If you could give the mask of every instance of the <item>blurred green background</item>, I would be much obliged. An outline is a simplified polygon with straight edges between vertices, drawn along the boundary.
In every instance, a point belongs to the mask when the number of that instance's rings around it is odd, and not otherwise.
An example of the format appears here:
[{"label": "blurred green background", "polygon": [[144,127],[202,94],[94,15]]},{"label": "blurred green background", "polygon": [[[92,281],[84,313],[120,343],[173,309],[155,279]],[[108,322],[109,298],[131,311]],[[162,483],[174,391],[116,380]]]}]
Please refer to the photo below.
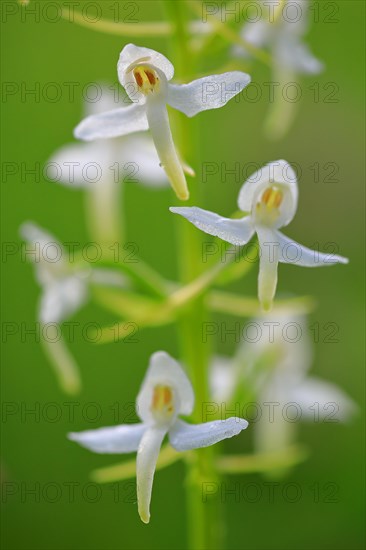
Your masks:
[{"label": "blurred green background", "polygon": [[[318,241],[321,250],[330,242],[338,243],[340,253],[350,257],[350,265],[312,271],[281,264],[278,293],[313,294],[318,304],[309,323],[338,323],[339,343],[331,343],[315,343],[313,373],[341,386],[361,407],[351,424],[301,424],[299,439],[311,448],[311,458],[291,471],[279,484],[272,503],[264,479],[258,475],[229,477],[227,487],[255,482],[263,493],[256,503],[242,497],[238,503],[230,494],[220,506],[227,520],[227,549],[310,549],[355,550],[364,547],[363,471],[364,323],[363,315],[364,185],[364,2],[347,0],[330,3],[338,8],[335,23],[323,20],[311,26],[308,41],[315,55],[327,64],[321,76],[302,79],[303,93],[296,122],[287,137],[280,142],[267,141],[260,130],[268,107],[265,94],[260,102],[231,102],[224,109],[199,115],[196,120],[200,133],[200,155],[202,162],[247,163],[264,163],[281,157],[302,166],[299,210],[286,234],[309,247]],[[119,422],[134,400],[151,353],[160,348],[178,356],[175,327],[141,330],[138,343],[94,346],[80,339],[69,345],[82,370],[84,388],[80,397],[73,399],[61,394],[43,352],[31,334],[22,341],[20,333],[3,337],[2,399],[5,413],[2,424],[2,477],[4,482],[2,536],[4,550],[187,549],[183,463],[178,463],[157,473],[154,486],[151,523],[146,527],[138,517],[132,482],[102,487],[98,494],[88,475],[92,469],[117,462],[118,456],[96,456],[67,441],[66,432],[116,423],[115,404],[120,403]],[[56,102],[30,96],[23,98],[20,91],[3,98],[2,165],[2,241],[19,244],[18,228],[23,221],[32,219],[64,241],[89,242],[82,212],[85,193],[29,176],[22,182],[21,173],[4,177],[4,162],[31,168],[37,162],[42,166],[58,147],[73,140],[71,132],[82,116],[81,88],[90,81],[116,82],[116,61],[123,46],[130,41],[156,49],[169,56],[168,39],[131,39],[103,34],[61,20],[54,23],[28,14],[22,22],[20,12],[8,14],[16,2],[3,2],[2,81],[31,89],[38,83],[41,90],[48,82],[60,83],[64,92]],[[175,277],[179,251],[174,242],[176,224],[167,207],[177,202],[170,189],[155,192],[132,184],[125,187],[128,240],[138,243],[141,256],[168,277]],[[3,259],[2,300],[2,322],[34,327],[39,290],[31,267],[16,254]],[[225,184],[218,175],[201,184],[201,166],[195,166],[198,178],[189,184],[202,187],[201,206],[229,216],[235,208],[239,182],[229,175]],[[72,319],[81,324],[111,320],[102,310],[89,304]],[[139,21],[157,19],[164,16],[157,2],[137,2]],[[232,287],[238,292],[256,295],[256,269]],[[286,502],[282,494],[285,483],[297,483],[303,494],[297,503]],[[246,436],[226,443],[225,448],[233,452],[251,449],[250,428]],[[268,69],[255,63],[249,73],[260,84],[271,79]],[[335,182],[324,181],[326,163],[337,163],[340,170]],[[324,101],[329,81],[338,85],[335,104]],[[219,70],[226,59],[220,54],[206,62],[209,70]],[[336,502],[326,502],[330,482],[338,487]],[[80,83],[71,102],[63,83]],[[100,2],[105,16],[110,18],[112,6],[126,2]],[[96,412],[91,403],[97,403],[103,413],[93,424],[85,420]],[[231,340],[217,346],[218,351],[229,354],[235,348]],[[316,183],[310,167],[317,161],[320,167],[320,181]],[[315,102],[310,87],[318,81],[321,101]],[[52,422],[52,402],[63,414]],[[69,414],[71,401],[76,401],[74,419]],[[38,407],[40,417],[25,412]],[[75,499],[69,499],[70,486],[75,488]],[[320,502],[313,497],[317,486],[320,490]],[[35,487],[38,497],[25,492]],[[77,10],[89,2],[77,2]],[[319,2],[321,15],[326,2]]]}]

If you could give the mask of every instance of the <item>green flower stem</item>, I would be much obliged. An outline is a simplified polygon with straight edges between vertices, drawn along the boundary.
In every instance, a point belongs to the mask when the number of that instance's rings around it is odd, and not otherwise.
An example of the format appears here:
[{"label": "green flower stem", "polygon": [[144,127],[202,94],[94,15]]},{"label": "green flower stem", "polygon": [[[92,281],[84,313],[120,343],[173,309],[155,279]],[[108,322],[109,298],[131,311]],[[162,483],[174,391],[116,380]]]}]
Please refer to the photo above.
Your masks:
[{"label": "green flower stem", "polygon": [[[191,452],[187,461],[188,474],[186,484],[188,512],[189,540],[189,548],[193,550],[204,550],[220,547],[218,534],[216,529],[219,524],[219,515],[215,509],[216,502],[203,502],[202,491],[204,481],[218,482],[214,464],[215,448],[209,447]],[[182,312],[178,327],[182,359],[189,369],[194,387],[196,398],[193,420],[198,423],[205,420],[202,416],[202,405],[209,400],[208,387],[208,371],[210,352],[208,345],[202,342],[202,327],[207,317],[203,294],[198,292],[196,298],[192,300]],[[202,238],[200,232],[185,220],[177,219],[179,245],[176,247],[179,252],[179,269],[181,282],[186,285],[200,278],[203,270],[202,253]],[[195,61],[188,49],[188,40],[185,7],[185,3],[174,1],[163,2],[170,18],[176,25],[176,32],[173,37],[174,49],[173,61],[178,79],[185,81]],[[199,149],[195,128],[197,123],[175,113],[175,127],[174,136],[178,138],[177,143],[181,155],[194,169],[196,154]],[[190,185],[191,205],[200,202],[197,183]]]}]

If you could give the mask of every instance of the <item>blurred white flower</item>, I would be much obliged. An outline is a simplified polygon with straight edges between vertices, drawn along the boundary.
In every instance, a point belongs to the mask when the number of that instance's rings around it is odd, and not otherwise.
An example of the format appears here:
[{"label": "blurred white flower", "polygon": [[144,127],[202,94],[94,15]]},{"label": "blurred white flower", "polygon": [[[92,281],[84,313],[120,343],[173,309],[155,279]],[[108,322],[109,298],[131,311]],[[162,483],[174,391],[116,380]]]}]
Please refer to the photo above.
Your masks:
[{"label": "blurred white flower", "polygon": [[209,446],[238,434],[249,425],[245,419],[233,417],[228,419],[194,425],[188,424],[177,417],[181,415],[191,415],[194,404],[194,393],[190,381],[179,364],[165,352],[160,351],[153,354],[150,360],[150,364],[136,401],[136,411],[142,422],[134,425],[123,424],[119,426],[68,434],[70,439],[97,453],[128,453],[137,451],[137,462],[136,466],[138,511],[143,522],[148,523],[150,518],[150,505],[154,473],[163,438],[168,434],[170,443],[177,451],[184,451]]},{"label": "blurred white flower", "polygon": [[42,288],[38,317],[41,323],[60,323],[68,318],[84,305],[88,298],[88,271],[82,270],[73,271],[72,266],[68,261],[68,256],[65,249],[56,238],[32,222],[26,222],[21,226],[20,231],[22,237],[34,253],[31,257],[34,263],[36,279]]},{"label": "blurred white flower", "polygon": [[[168,181],[165,173],[161,166],[151,137],[145,134],[139,133],[127,138],[98,140],[91,143],[77,143],[69,144],[57,150],[48,161],[47,172],[48,177],[53,181],[77,188],[81,187],[90,188],[94,186],[104,187],[111,181],[116,185],[120,184],[121,180],[129,178],[143,185],[155,187],[168,186]],[[85,102],[86,116],[95,116],[112,111],[117,107],[120,109],[127,108],[127,104],[120,100],[116,100],[114,92],[104,84],[100,88],[100,97],[94,102]]]},{"label": "blurred white flower", "polygon": [[76,393],[80,390],[81,382],[78,366],[68,350],[60,330],[59,324],[67,320],[81,308],[87,301],[89,297],[89,283],[125,286],[125,280],[120,275],[106,269],[94,269],[75,267],[69,260],[69,256],[65,249],[56,238],[32,222],[25,222],[20,229],[21,236],[26,242],[26,254],[31,257],[34,264],[36,278],[42,289],[42,292],[38,308],[38,318],[41,325],[41,342],[54,368],[61,387],[68,393]]},{"label": "blurred white flower", "polygon": [[[92,237],[107,249],[109,245],[123,240],[123,220],[121,216],[121,198],[123,182],[129,181],[156,188],[164,187],[169,185],[165,172],[162,168],[151,137],[145,134],[140,133],[135,135],[121,138],[98,140],[91,143],[75,143],[67,145],[57,150],[49,160],[47,166],[47,176],[53,181],[75,188],[84,188],[87,192],[87,211],[89,231]],[[113,91],[106,86],[100,86],[100,96],[98,100],[92,103],[86,103],[86,114],[92,116],[111,111],[118,106],[120,109],[127,108],[127,104],[116,100]]]},{"label": "blurred white flower", "polygon": [[[275,0],[267,0],[259,4],[263,14],[262,18],[245,24],[242,29],[241,36],[247,43],[259,48],[264,47],[269,49],[272,55],[273,64],[295,74],[318,74],[324,69],[323,63],[314,57],[307,45],[302,41],[309,28],[308,14],[309,0],[286,0],[282,2]],[[251,55],[244,48],[236,46],[233,53],[237,55]]]},{"label": "blurred white flower", "polygon": [[263,307],[266,311],[271,308],[277,285],[277,270],[279,262],[296,264],[300,266],[311,267],[333,265],[337,263],[348,263],[347,259],[341,256],[320,253],[309,249],[283,235],[278,229],[289,224],[297,211],[298,191],[296,174],[289,164],[282,159],[268,164],[250,176],[241,188],[238,199],[239,210],[250,214],[240,219],[228,219],[211,212],[195,207],[174,207],[169,210],[184,217],[201,230],[211,235],[217,236],[230,243],[238,246],[246,244],[256,232],[260,248],[260,262],[258,282],[258,296]]},{"label": "blurred white flower", "polygon": [[253,320],[248,324],[248,338],[240,347],[235,358],[217,357],[213,363],[210,374],[211,390],[215,402],[231,404],[240,393],[246,392],[250,400],[254,400],[257,406],[258,418],[255,423],[254,432],[255,445],[258,452],[269,452],[282,450],[293,443],[297,422],[303,420],[317,422],[328,420],[334,422],[346,422],[356,410],[354,402],[336,385],[308,375],[312,362],[312,350],[307,323],[304,317],[294,315],[288,312],[269,314]]},{"label": "blurred white flower", "polygon": [[[301,99],[300,75],[317,75],[324,69],[323,63],[313,56],[309,48],[304,42],[304,36],[307,32],[309,19],[308,14],[309,0],[269,0],[258,4],[262,13],[262,18],[245,24],[240,35],[247,44],[259,48],[267,48],[271,56],[273,90],[268,112],[264,122],[264,129],[268,139],[280,139],[285,136],[292,124]],[[233,50],[233,55],[247,57],[251,54],[244,48],[236,46]]]},{"label": "blurred white flower", "polygon": [[[151,49],[128,44],[122,50],[117,67],[119,80],[133,103],[123,108],[88,117],[79,124],[75,130],[75,137],[88,141],[103,138],[116,137],[150,129],[160,161],[175,192],[182,201],[188,199],[189,195],[181,160],[176,152],[171,133],[167,109],[167,104],[191,117],[202,111],[222,107],[233,97],[239,93],[251,80],[247,74],[239,72],[231,72],[202,78],[185,85],[174,85],[169,82],[174,74],[174,67],[165,56]],[[231,85],[235,88],[228,89]]]}]

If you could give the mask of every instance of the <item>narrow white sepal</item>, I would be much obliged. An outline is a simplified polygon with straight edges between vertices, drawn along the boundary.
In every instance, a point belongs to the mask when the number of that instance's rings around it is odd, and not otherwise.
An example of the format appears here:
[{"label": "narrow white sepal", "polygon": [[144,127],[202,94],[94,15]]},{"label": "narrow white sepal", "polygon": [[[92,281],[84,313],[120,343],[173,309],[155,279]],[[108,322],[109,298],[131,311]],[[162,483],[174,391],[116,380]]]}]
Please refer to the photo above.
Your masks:
[{"label": "narrow white sepal", "polygon": [[59,323],[69,318],[85,304],[88,298],[87,280],[76,275],[70,275],[70,276],[59,278],[45,285],[41,296],[39,308],[39,318],[41,322],[45,324],[52,323]]}]

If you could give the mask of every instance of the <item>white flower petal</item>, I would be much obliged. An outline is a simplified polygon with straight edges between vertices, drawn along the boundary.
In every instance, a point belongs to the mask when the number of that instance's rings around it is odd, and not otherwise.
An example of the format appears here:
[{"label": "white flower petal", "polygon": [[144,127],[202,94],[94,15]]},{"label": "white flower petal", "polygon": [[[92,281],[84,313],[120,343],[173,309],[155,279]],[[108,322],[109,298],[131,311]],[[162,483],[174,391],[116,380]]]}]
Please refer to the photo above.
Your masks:
[{"label": "white flower petal", "polygon": [[278,257],[279,253],[279,244],[273,231],[263,227],[258,227],[257,232],[260,248],[260,262],[258,280],[258,297],[263,309],[267,311],[271,309],[276,290],[277,284]]},{"label": "white flower petal", "polygon": [[20,234],[22,238],[26,241],[31,244],[39,243],[40,247],[42,248],[50,243],[55,243],[60,246],[60,244],[57,238],[53,235],[39,226],[33,222],[29,221],[23,223],[20,227]]},{"label": "white flower petal", "polygon": [[281,186],[286,192],[283,200],[284,204],[281,207],[281,225],[287,225],[292,219],[296,213],[298,197],[297,178],[295,172],[287,161],[283,160],[278,160],[269,163],[251,175],[243,185],[240,191],[238,199],[238,205],[241,210],[245,212],[251,212],[264,190],[268,187],[274,185]]},{"label": "white flower petal", "polygon": [[147,98],[139,89],[135,80],[133,70],[136,66],[141,65],[148,66],[159,74],[160,81],[160,85],[165,88],[167,81],[173,77],[174,73],[174,67],[166,57],[159,53],[148,48],[140,47],[128,43],[121,52],[117,67],[119,81],[125,89],[132,102],[142,105],[146,104]]},{"label": "white flower petal", "polygon": [[[106,141],[97,141],[92,143],[76,143],[67,145],[56,151],[46,164],[45,169],[48,178],[52,181],[62,183],[74,188],[83,187],[90,187],[94,183],[90,180],[96,176],[101,179],[107,175],[109,170],[109,177],[111,173],[110,167],[113,163],[111,156],[111,145]],[[103,183],[99,181],[96,184]]]},{"label": "white flower petal", "polygon": [[144,131],[148,129],[148,125],[145,107],[137,104],[133,104],[120,108],[97,115],[87,117],[74,129],[74,137],[87,141],[91,141],[95,139],[108,138],[116,137],[129,134],[140,131]]},{"label": "white flower petal", "polygon": [[26,240],[34,254],[30,256],[34,263],[36,278],[38,282],[41,286],[52,284],[65,274],[67,270],[67,264],[65,251],[58,239],[36,224],[32,222],[24,222],[20,228],[20,234],[23,239]]},{"label": "white flower petal", "polygon": [[254,232],[250,217],[238,219],[230,219],[222,217],[217,214],[195,207],[171,207],[170,211],[178,214],[184,217],[199,229],[211,235],[216,236],[234,245],[240,246],[246,244],[250,239]]},{"label": "white flower petal", "polygon": [[153,397],[154,387],[158,385],[167,386],[172,388],[178,401],[178,409],[175,414],[189,415],[192,412],[194,403],[194,395],[192,386],[186,374],[178,362],[173,359],[170,355],[163,351],[159,351],[154,353],[151,357],[149,366],[136,401],[137,405],[137,412],[140,418],[144,421],[152,421],[151,405]]},{"label": "white flower petal", "polygon": [[248,426],[248,422],[242,418],[232,417],[225,420],[220,420],[199,424],[191,424],[178,420],[169,431],[169,439],[172,446],[178,451],[182,451],[200,448],[209,446],[223,440],[237,435]]},{"label": "white flower petal", "polygon": [[250,76],[244,72],[234,71],[202,78],[194,81],[188,84],[178,85],[169,84],[168,89],[168,104],[190,117],[191,117],[202,111],[223,107],[227,102],[241,92],[250,82]]},{"label": "white flower petal", "polygon": [[187,200],[189,196],[188,188],[182,166],[177,154],[175,148],[171,133],[168,115],[164,98],[160,100],[150,97],[146,104],[146,108],[149,125],[154,142],[160,161],[175,192],[178,198],[182,200]]},{"label": "white flower petal", "polygon": [[309,377],[300,382],[291,392],[290,400],[298,404],[301,408],[303,415],[309,419],[315,421],[318,419],[328,419],[331,421],[347,421],[356,411],[357,407],[353,400],[334,384],[313,377]]},{"label": "white flower petal", "polygon": [[314,267],[329,266],[338,263],[346,264],[350,261],[346,258],[332,253],[325,254],[308,248],[287,237],[278,231],[274,231],[275,238],[279,244],[279,261],[283,263],[293,263],[293,264],[305,267]]},{"label": "white flower petal", "polygon": [[[264,19],[260,19],[252,22],[248,22],[244,25],[240,34],[243,40],[249,44],[258,48],[264,47],[268,45],[271,36],[271,32],[270,25],[268,21]],[[238,56],[250,57],[250,53],[243,46],[239,45],[235,45],[233,48],[233,55]]]},{"label": "white flower petal", "polygon": [[119,107],[125,107],[129,104],[122,101],[123,94],[117,93],[116,94],[115,85],[108,84],[104,83],[99,83],[100,93],[95,101],[90,100],[86,99],[84,105],[85,117],[87,116],[101,114],[107,111],[114,110]]},{"label": "white flower petal", "polygon": [[142,438],[138,449],[136,465],[137,488],[138,510],[141,520],[145,523],[149,523],[150,517],[150,507],[152,488],[156,464],[159,454],[162,442],[167,430],[155,428],[148,428],[145,432]]},{"label": "white flower petal", "polygon": [[167,79],[170,80],[174,74],[174,67],[170,61],[162,54],[154,50],[144,47],[140,47],[130,43],[125,46],[121,52],[120,55],[117,68],[119,79],[122,85],[125,86],[124,82],[126,72],[128,71],[131,65],[140,64],[147,64],[155,67],[164,73]]},{"label": "white flower petal", "polygon": [[59,323],[69,318],[87,301],[88,295],[86,281],[75,276],[70,276],[55,281],[46,285],[41,297],[39,311],[39,318],[42,323]]},{"label": "white flower petal", "polygon": [[291,71],[302,74],[318,74],[322,72],[324,68],[323,63],[313,56],[308,46],[300,41],[300,39],[294,34],[287,33],[278,39],[275,49],[276,61],[279,65]]},{"label": "white flower petal", "polygon": [[132,179],[137,181],[141,184],[152,187],[165,187],[169,185],[168,178],[162,167],[155,147],[150,135],[142,134],[140,135],[130,136],[123,145],[123,156],[127,164],[132,166],[130,170]]},{"label": "white flower petal", "polygon": [[209,378],[211,395],[214,402],[221,403],[230,402],[230,400],[234,394],[238,380],[237,371],[234,358],[231,358],[219,356],[215,356],[210,366],[210,374]]},{"label": "white flower petal", "polygon": [[94,452],[103,454],[126,453],[135,452],[138,448],[141,440],[147,428],[144,424],[128,424],[118,426],[102,428],[75,433],[69,433],[68,436],[69,439],[78,443],[82,446]]}]

